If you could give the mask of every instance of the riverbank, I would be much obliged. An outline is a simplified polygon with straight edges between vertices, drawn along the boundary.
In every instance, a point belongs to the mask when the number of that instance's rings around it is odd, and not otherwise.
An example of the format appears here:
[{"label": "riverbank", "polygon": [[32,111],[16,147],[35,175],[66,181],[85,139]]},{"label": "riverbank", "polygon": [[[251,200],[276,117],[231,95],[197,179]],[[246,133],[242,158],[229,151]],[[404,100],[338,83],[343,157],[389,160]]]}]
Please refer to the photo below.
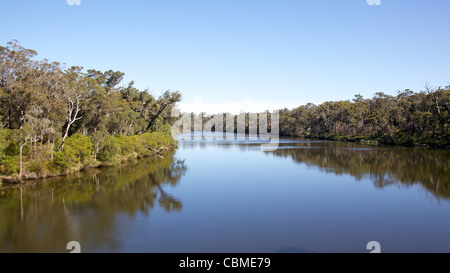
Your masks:
[{"label": "riverbank", "polygon": [[310,139],[327,140],[345,142],[349,142],[361,144],[372,145],[387,145],[391,146],[412,147],[429,148],[446,149],[450,149],[450,145],[441,144],[431,140],[417,140],[409,137],[407,138],[393,138],[385,135],[377,136],[349,136],[335,135],[319,134],[314,135],[302,136],[281,135],[288,137],[300,137]]},{"label": "riverbank", "polygon": [[0,163],[0,170],[4,173],[0,175],[0,183],[21,183],[27,180],[39,179],[51,177],[68,175],[94,168],[115,166],[128,161],[146,157],[162,157],[169,152],[174,150],[177,146],[177,142],[168,133],[156,132],[130,136],[111,136],[107,137],[101,141],[97,141],[93,138],[79,134],[75,134],[67,139],[63,150],[53,149],[49,146],[40,146],[40,151],[36,152],[30,146],[25,152],[22,170],[19,169],[21,164],[16,155],[6,156]]}]

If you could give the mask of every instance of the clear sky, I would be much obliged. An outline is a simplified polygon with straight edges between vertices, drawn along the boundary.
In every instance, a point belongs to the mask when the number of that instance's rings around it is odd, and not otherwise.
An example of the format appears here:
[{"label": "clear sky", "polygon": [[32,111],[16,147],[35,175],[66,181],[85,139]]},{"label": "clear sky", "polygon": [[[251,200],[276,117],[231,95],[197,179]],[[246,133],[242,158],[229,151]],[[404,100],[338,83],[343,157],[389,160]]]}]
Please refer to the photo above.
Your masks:
[{"label": "clear sky", "polygon": [[352,99],[357,92],[370,99],[376,91],[393,95],[398,90],[411,89],[419,92],[428,81],[433,87],[450,85],[450,0],[382,0],[379,6],[368,5],[366,0],[144,0],[80,0],[80,5],[69,5],[66,0],[2,0],[0,4],[0,45],[17,38],[22,46],[36,50],[40,59],[47,59],[90,69],[105,70],[118,70],[125,73],[124,85],[133,79],[139,89],[148,89],[157,97],[164,90],[178,90],[184,95],[180,110],[193,111],[236,110],[236,107],[288,108],[309,102],[318,103],[327,101]]}]

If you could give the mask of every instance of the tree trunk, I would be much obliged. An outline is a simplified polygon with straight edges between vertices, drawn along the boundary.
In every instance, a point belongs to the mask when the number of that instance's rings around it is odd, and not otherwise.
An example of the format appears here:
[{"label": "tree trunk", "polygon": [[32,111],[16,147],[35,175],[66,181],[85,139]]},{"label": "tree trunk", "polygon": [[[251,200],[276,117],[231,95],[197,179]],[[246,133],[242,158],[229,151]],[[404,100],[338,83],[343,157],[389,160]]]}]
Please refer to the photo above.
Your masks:
[{"label": "tree trunk", "polygon": [[148,125],[146,130],[148,131],[154,123],[156,120],[161,114],[164,110],[166,106],[167,105],[165,105],[161,107],[157,113],[150,121]]},{"label": "tree trunk", "polygon": [[[68,113],[68,121],[66,129],[61,145],[59,149],[62,151],[65,143],[65,140],[68,136],[70,127],[74,122],[82,118],[77,116],[80,110],[80,104],[79,106],[80,100],[79,96],[75,98],[76,102],[76,105],[74,105],[75,103],[74,101],[70,101]],[[74,109],[75,111],[75,113],[73,117],[72,116]]]},{"label": "tree trunk", "polygon": [[63,149],[65,142],[66,137],[67,139],[68,134],[71,124],[70,122],[69,122],[66,128],[66,130],[62,140],[62,142],[59,149],[62,150],[63,150]]},{"label": "tree trunk", "polygon": [[27,143],[28,139],[27,141],[27,138],[24,144],[20,144],[20,167],[19,176],[20,180],[22,178],[23,168],[23,148]]},{"label": "tree trunk", "polygon": [[51,159],[53,162],[54,148],[54,139],[52,139],[50,143],[51,151]]}]

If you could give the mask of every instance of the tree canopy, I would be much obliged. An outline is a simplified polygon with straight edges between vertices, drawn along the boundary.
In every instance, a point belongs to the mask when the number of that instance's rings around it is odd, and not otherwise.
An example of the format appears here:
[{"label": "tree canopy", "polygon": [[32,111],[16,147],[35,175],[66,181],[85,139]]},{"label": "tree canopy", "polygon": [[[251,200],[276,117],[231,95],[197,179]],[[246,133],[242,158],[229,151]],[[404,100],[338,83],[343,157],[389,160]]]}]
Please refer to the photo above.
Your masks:
[{"label": "tree canopy", "polygon": [[[9,135],[8,130],[21,132],[12,134],[18,136],[10,145],[17,147],[8,151],[2,150],[0,160],[0,173],[6,169],[10,169],[12,173],[16,172],[16,168],[6,166],[4,162],[15,162],[17,153],[13,152],[20,149],[21,156],[23,147],[26,156],[30,158],[45,154],[44,143],[50,146],[51,159],[53,159],[53,152],[58,150],[63,151],[68,137],[77,134],[87,137],[94,143],[93,152],[95,157],[102,150],[105,140],[113,150],[115,145],[110,140],[106,141],[109,136],[130,136],[156,131],[170,133],[170,127],[174,120],[167,114],[181,99],[180,92],[167,90],[157,100],[146,90],[140,90],[135,87],[133,81],[128,84],[122,85],[124,73],[119,71],[109,70],[103,72],[93,69],[86,70],[81,66],[73,66],[66,68],[58,62],[51,62],[47,59],[36,61],[37,52],[33,50],[22,47],[16,39],[4,46],[0,46],[0,130],[6,131],[2,135]],[[52,149],[57,142],[57,149]]]},{"label": "tree canopy", "polygon": [[426,85],[424,91],[414,92],[408,89],[399,92],[393,96],[378,91],[372,99],[365,99],[357,93],[352,101],[343,101],[325,102],[319,105],[311,104],[300,106],[291,110],[285,109],[280,110],[280,131],[281,135],[344,140],[372,139],[385,144],[397,144],[409,146],[417,144],[426,144],[436,146],[449,146],[450,112],[450,86],[444,88],[440,87],[432,88]]}]

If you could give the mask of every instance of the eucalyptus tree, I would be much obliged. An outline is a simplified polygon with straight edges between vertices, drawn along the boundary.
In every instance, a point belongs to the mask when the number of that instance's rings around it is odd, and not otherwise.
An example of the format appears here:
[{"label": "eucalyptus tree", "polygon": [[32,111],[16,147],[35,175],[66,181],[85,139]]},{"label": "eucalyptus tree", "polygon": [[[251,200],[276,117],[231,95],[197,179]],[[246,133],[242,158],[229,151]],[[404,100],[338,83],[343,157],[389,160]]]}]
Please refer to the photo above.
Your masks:
[{"label": "eucalyptus tree", "polygon": [[154,110],[150,117],[148,124],[146,129],[149,130],[158,118],[164,113],[170,113],[172,109],[176,104],[177,102],[181,101],[181,93],[178,91],[171,92],[170,90],[164,92],[154,104],[153,110],[154,108]]},{"label": "eucalyptus tree", "polygon": [[26,113],[36,90],[33,85],[33,73],[34,63],[31,59],[38,54],[36,51],[22,47],[16,39],[7,43],[7,47],[0,46],[0,87],[1,113],[4,119],[6,119],[6,126],[10,129],[19,129],[23,127]]},{"label": "eucalyptus tree", "polygon": [[82,108],[82,104],[88,93],[88,88],[86,79],[81,71],[82,71],[82,67],[74,66],[64,72],[61,76],[60,92],[64,101],[66,105],[66,121],[65,132],[62,139],[62,142],[59,149],[62,150],[64,146],[66,138],[69,136],[69,132],[70,128],[74,122],[81,119],[80,112]]}]

